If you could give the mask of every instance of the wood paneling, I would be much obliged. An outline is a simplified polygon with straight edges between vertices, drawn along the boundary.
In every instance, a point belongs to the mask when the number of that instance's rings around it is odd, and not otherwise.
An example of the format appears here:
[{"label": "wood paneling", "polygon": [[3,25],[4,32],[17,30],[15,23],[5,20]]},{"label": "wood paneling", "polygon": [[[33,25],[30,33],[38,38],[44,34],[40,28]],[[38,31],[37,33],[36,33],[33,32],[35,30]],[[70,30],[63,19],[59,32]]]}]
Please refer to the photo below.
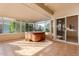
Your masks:
[{"label": "wood paneling", "polygon": [[46,11],[52,15],[54,14],[54,11],[50,9],[50,8],[46,6],[42,3],[37,3],[38,7],[39,6]]}]

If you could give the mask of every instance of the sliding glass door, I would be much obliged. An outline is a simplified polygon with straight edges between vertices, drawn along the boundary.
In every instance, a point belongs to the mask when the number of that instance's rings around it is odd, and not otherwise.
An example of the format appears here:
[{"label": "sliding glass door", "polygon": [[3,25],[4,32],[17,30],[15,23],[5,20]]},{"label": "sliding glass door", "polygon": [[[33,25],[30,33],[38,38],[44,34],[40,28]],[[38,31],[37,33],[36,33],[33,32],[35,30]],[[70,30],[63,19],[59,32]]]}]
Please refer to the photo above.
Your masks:
[{"label": "sliding glass door", "polygon": [[76,16],[71,16],[64,18],[57,19],[57,30],[56,33],[57,31],[57,36],[56,36],[59,40],[63,40],[67,42],[78,43],[78,15],[74,15]]},{"label": "sliding glass door", "polygon": [[66,37],[67,42],[73,42],[78,43],[78,16],[77,15],[75,16],[67,17],[66,19],[67,23],[66,27],[67,31],[66,29],[67,34]]},{"label": "sliding glass door", "polygon": [[65,18],[60,18],[62,19],[57,19],[57,32],[56,30],[57,34],[57,38],[60,40],[65,40]]}]

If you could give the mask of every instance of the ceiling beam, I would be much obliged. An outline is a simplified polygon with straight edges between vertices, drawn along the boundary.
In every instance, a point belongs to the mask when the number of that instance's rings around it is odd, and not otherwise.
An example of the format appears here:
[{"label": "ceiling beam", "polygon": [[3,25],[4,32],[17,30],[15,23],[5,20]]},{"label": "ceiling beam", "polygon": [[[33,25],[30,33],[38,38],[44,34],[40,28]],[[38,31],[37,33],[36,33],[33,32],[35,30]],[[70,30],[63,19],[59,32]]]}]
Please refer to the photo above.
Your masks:
[{"label": "ceiling beam", "polygon": [[48,7],[43,4],[45,3],[36,3],[36,4],[46,11],[52,15],[54,14],[54,11],[52,10]]}]

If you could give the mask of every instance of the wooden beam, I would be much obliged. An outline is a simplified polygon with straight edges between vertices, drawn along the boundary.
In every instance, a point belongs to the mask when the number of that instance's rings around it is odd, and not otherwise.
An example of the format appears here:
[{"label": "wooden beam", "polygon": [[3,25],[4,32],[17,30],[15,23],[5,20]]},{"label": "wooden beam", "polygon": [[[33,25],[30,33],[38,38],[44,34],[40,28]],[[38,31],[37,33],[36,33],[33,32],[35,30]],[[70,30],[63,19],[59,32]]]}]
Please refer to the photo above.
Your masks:
[{"label": "wooden beam", "polygon": [[46,11],[52,15],[54,14],[54,11],[50,9],[50,8],[46,6],[42,3],[36,3],[36,4]]}]

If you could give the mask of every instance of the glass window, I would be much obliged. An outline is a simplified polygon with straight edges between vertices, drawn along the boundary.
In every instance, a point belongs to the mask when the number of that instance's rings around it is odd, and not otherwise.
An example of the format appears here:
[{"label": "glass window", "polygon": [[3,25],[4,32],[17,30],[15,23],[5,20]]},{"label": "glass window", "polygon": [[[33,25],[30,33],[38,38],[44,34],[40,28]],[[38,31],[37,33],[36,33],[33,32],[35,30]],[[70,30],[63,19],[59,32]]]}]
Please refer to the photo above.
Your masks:
[{"label": "glass window", "polygon": [[8,33],[19,32],[32,31],[33,31],[33,24],[25,24],[25,22],[15,21],[15,19],[13,18],[4,17],[0,17],[0,33]]},{"label": "glass window", "polygon": [[32,23],[26,23],[25,26],[25,31],[28,32],[29,31],[33,31],[34,30],[33,25]]},{"label": "glass window", "polygon": [[28,24],[28,31],[33,31],[33,24]]},{"label": "glass window", "polygon": [[45,32],[49,32],[50,30],[50,23],[46,23],[45,26]]},{"label": "glass window", "polygon": [[10,23],[10,33],[16,32],[15,31],[15,21],[12,20]]},{"label": "glass window", "polygon": [[16,32],[20,32],[20,23],[21,22],[17,21],[15,23],[16,28]]},{"label": "glass window", "polygon": [[2,33],[2,28],[3,22],[2,17],[0,17],[0,33]]},{"label": "glass window", "polygon": [[35,25],[35,31],[40,31],[49,32],[50,30],[50,26],[51,22],[49,21],[43,21],[39,22],[36,22]]},{"label": "glass window", "polygon": [[21,22],[21,32],[25,32],[25,22]]},{"label": "glass window", "polygon": [[10,31],[10,18],[3,17],[3,33],[9,33]]},{"label": "glass window", "polygon": [[28,23],[26,23],[25,26],[25,31],[28,32]]}]

